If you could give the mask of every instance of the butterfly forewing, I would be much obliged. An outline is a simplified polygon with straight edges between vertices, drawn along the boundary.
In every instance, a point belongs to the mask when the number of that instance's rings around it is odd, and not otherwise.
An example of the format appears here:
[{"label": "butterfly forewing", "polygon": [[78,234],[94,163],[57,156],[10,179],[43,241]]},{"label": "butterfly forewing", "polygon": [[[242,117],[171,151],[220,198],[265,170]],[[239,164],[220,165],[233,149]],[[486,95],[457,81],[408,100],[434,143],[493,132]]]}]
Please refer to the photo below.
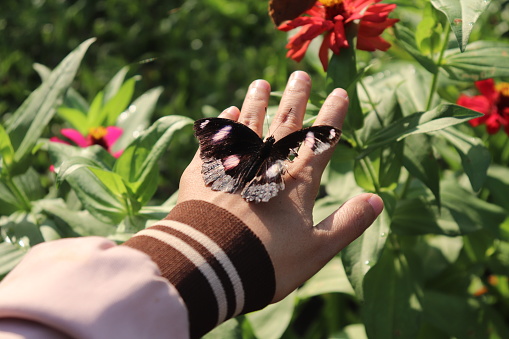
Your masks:
[{"label": "butterfly forewing", "polygon": [[289,155],[295,155],[302,143],[306,144],[315,154],[319,154],[333,146],[339,139],[341,131],[331,126],[315,126],[303,129],[290,134],[276,142],[272,136],[263,141],[253,130],[244,125],[228,119],[218,118],[207,118],[196,121],[194,125],[195,134],[200,144],[200,156],[203,161],[202,174],[206,185],[210,185],[213,190],[231,193],[241,190],[241,195],[246,201],[265,202],[277,195],[285,187],[283,177],[286,170],[286,161]]}]

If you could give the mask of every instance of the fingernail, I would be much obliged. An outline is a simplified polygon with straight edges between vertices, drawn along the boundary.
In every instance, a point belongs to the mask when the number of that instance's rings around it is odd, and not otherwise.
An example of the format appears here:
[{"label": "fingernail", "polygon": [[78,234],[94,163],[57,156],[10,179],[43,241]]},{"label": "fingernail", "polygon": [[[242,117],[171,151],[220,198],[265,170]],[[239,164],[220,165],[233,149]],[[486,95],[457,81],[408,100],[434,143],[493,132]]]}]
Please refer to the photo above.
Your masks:
[{"label": "fingernail", "polygon": [[224,118],[228,118],[231,114],[232,115],[234,109],[236,109],[236,107],[235,106],[231,106],[223,110],[219,116],[220,117]]},{"label": "fingernail", "polygon": [[368,202],[372,207],[374,211],[377,216],[381,213],[384,207],[384,204],[382,199],[377,195],[373,194],[368,200]]},{"label": "fingernail", "polygon": [[251,85],[250,84],[250,89],[249,91],[251,95],[258,93],[259,91],[270,92],[270,85],[264,80],[259,79],[254,81],[253,81]]},{"label": "fingernail", "polygon": [[345,99],[349,98],[348,97],[348,93],[344,89],[340,88],[335,88],[331,93],[332,96],[336,96],[341,97]]},{"label": "fingernail", "polygon": [[310,82],[310,78],[308,74],[306,72],[300,71],[294,71],[290,77],[289,87],[293,87],[296,85],[297,81],[301,81]]}]

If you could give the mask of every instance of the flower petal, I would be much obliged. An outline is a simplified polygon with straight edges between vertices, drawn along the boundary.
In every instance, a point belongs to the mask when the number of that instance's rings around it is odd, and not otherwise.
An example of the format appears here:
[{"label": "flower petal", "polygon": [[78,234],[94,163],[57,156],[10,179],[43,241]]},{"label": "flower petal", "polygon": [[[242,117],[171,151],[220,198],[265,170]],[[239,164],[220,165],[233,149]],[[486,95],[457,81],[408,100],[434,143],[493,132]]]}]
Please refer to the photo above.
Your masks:
[{"label": "flower petal", "polygon": [[79,131],[72,129],[66,128],[68,129],[61,129],[60,132],[61,134],[73,142],[80,147],[84,148],[90,146],[86,139]]},{"label": "flower petal", "polygon": [[103,138],[105,141],[108,148],[108,149],[119,139],[123,132],[123,129],[119,127],[115,126],[110,126],[106,128],[107,132],[107,133]]}]

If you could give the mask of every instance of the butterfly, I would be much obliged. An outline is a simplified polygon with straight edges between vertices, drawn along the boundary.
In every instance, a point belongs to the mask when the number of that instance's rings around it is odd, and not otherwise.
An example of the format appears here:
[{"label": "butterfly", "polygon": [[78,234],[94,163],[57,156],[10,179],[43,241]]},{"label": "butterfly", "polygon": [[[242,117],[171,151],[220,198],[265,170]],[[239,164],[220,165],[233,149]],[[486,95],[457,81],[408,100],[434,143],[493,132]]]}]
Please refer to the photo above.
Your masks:
[{"label": "butterfly", "polygon": [[200,146],[200,156],[203,162],[202,169],[202,174],[206,185],[211,185],[212,190],[234,193],[240,190],[243,198],[249,202],[267,202],[285,188],[283,177],[286,171],[286,162],[291,156],[296,156],[302,143],[310,147],[314,154],[320,154],[337,143],[341,135],[341,131],[335,127],[324,125],[308,127],[292,133],[276,141],[272,135],[263,140],[251,129],[245,125],[229,119],[219,118],[206,118],[195,121],[194,130]]}]

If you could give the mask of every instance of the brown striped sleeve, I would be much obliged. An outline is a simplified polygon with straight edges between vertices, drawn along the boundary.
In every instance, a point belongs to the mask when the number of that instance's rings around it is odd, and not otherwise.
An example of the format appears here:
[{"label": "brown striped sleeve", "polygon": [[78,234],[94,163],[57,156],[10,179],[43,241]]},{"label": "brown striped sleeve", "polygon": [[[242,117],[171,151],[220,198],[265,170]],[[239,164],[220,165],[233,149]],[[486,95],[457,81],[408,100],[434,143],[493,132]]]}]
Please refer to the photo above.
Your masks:
[{"label": "brown striped sleeve", "polygon": [[159,221],[153,226],[140,232],[123,244],[147,253],[159,267],[163,276],[177,288],[188,309],[191,338],[198,338],[229,318],[245,313],[263,308],[272,300],[275,290],[274,270],[269,255],[259,238],[239,219],[228,211],[204,201],[192,200],[177,205],[164,220]]}]

